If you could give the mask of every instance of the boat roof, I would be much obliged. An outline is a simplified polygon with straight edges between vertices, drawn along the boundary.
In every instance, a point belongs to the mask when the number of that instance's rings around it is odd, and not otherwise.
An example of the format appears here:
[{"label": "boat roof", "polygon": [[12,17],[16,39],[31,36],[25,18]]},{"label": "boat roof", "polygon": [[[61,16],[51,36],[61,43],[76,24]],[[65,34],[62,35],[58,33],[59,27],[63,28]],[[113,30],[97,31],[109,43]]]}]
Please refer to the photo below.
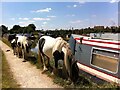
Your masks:
[{"label": "boat roof", "polygon": [[105,48],[115,49],[116,50],[120,50],[120,41],[113,40],[109,39],[111,40],[106,39],[108,40],[104,39],[99,38],[101,39],[96,38],[98,39],[91,37],[80,35],[72,34],[73,38],[78,42],[76,43],[80,43],[80,38],[82,38],[82,44],[84,44],[94,46]]}]

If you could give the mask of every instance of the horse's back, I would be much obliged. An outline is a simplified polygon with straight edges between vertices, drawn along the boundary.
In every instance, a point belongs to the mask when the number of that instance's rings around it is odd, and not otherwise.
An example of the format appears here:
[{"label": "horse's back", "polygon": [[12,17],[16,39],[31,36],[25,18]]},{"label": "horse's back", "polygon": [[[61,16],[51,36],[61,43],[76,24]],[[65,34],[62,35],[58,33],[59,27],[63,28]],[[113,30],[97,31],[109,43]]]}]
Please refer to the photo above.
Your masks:
[{"label": "horse's back", "polygon": [[[39,40],[39,42],[42,42],[40,43],[39,44],[39,50],[41,48],[43,53],[49,57],[52,57],[52,50],[56,42],[56,39],[49,36],[42,36]],[[45,43],[44,44],[44,45],[41,44]]]},{"label": "horse's back", "polygon": [[28,41],[26,36],[17,36],[18,40],[17,41],[17,45],[23,47],[21,46],[26,47],[27,44],[28,46]]},{"label": "horse's back", "polygon": [[41,40],[44,39],[45,40],[43,50],[45,53],[47,49],[48,50],[52,48],[53,48],[54,45],[56,41],[55,38],[53,38],[49,36],[43,36],[39,39]]},{"label": "horse's back", "polygon": [[17,44],[18,42],[22,44],[23,42],[23,44],[26,43],[27,45],[27,37],[25,36],[18,36]]}]

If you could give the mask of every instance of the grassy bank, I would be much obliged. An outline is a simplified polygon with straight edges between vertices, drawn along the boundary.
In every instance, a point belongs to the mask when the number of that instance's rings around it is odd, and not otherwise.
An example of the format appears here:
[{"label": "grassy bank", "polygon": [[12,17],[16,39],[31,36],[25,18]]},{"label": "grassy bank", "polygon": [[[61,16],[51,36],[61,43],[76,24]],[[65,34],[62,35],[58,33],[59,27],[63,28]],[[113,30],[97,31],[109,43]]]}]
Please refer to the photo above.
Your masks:
[{"label": "grassy bank", "polygon": [[[59,85],[64,87],[65,88],[98,88],[96,89],[105,88],[112,88],[113,89],[114,88],[115,89],[119,87],[115,84],[113,83],[106,83],[99,85],[95,83],[89,78],[88,78],[81,74],[79,75],[79,79],[77,83],[73,85],[70,81],[68,81],[61,77],[61,75],[51,75],[50,71],[48,71],[43,74],[47,74],[50,78],[52,78],[54,83],[59,84]],[[36,65],[37,70],[38,69],[42,69],[42,67],[38,64],[37,60],[38,62],[38,58],[37,53],[31,52],[29,57],[28,58],[28,62],[29,60],[31,64]],[[5,39],[3,39],[3,42],[7,44],[8,45],[9,45],[8,41]],[[50,63],[53,64],[53,62]]]},{"label": "grassy bank", "polygon": [[2,88],[19,88],[19,86],[13,76],[12,72],[10,70],[8,62],[7,63],[6,58],[3,52],[2,53]]},{"label": "grassy bank", "polygon": [[10,41],[9,43],[7,39],[3,37],[3,38],[0,39],[11,48],[11,46]]},{"label": "grassy bank", "polygon": [[[119,88],[117,85],[118,84],[112,83],[110,83],[106,82],[102,84],[98,84],[93,82],[90,78],[86,77],[82,74],[79,75],[79,79],[77,83],[73,84],[71,83],[73,82],[68,81],[62,77],[64,76],[63,75],[58,74],[58,70],[56,75],[51,75],[51,73],[52,72],[48,71],[43,74],[45,74],[49,75],[47,76],[53,79],[53,82],[65,88],[94,88],[98,89],[109,88],[115,89],[115,90]],[[42,70],[42,67],[37,63],[37,59],[38,59],[37,56],[38,57],[37,54],[38,53],[31,52],[31,55],[35,56],[37,58],[34,59],[29,59],[29,61],[33,64],[37,66],[35,67]],[[53,62],[50,62],[51,66],[53,66]]]}]

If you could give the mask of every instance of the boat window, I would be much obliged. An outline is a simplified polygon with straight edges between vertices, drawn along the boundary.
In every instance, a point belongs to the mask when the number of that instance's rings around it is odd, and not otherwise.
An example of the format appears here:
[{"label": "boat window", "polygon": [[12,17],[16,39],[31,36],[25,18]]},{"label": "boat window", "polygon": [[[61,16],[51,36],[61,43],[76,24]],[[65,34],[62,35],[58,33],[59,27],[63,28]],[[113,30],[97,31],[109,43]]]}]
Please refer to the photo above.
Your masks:
[{"label": "boat window", "polygon": [[119,60],[119,53],[117,52],[107,51],[105,50],[93,49],[92,53],[92,57],[91,64],[100,68],[111,71],[112,72],[117,72]]}]

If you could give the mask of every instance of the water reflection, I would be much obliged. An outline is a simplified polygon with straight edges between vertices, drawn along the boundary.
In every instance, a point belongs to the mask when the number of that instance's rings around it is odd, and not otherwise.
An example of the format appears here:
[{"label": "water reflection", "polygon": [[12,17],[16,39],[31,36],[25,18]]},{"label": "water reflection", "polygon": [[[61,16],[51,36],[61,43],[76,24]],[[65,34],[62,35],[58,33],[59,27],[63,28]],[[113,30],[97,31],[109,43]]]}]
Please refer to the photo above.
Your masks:
[{"label": "water reflection", "polygon": [[30,50],[36,53],[38,52],[38,42],[35,47],[36,48],[33,48]]}]

